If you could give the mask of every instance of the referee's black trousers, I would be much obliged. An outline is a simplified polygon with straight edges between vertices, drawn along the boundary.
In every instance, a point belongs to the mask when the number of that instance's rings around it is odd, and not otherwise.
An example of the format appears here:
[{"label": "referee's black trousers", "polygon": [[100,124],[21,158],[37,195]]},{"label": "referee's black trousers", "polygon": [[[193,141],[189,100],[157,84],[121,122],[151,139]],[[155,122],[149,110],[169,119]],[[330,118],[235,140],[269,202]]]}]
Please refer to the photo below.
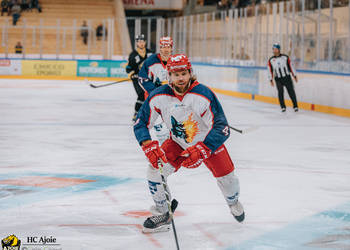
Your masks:
[{"label": "referee's black trousers", "polygon": [[292,101],[293,105],[294,108],[298,107],[297,100],[294,88],[293,82],[290,75],[285,77],[279,78],[275,78],[275,81],[277,86],[279,101],[281,108],[286,108],[285,102],[284,99],[284,87],[286,87],[288,93]]}]

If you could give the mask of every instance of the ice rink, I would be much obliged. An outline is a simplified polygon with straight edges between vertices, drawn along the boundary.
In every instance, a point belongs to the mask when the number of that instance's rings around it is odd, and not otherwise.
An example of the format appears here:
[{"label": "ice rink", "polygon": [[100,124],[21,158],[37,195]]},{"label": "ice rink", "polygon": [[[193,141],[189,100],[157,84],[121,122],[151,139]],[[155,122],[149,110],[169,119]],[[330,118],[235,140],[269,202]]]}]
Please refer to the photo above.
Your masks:
[{"label": "ice rink", "polygon": [[[134,137],[131,120],[136,95],[130,82],[98,89],[92,89],[82,81],[7,80],[0,79],[0,239],[15,234],[22,242],[22,249],[44,249],[29,237],[51,237],[57,240],[45,249],[78,250],[127,249],[176,249],[172,231],[149,235],[141,234],[141,226],[152,203],[146,180],[146,159]],[[237,223],[231,215],[215,180],[204,165],[196,169],[181,169],[167,180],[173,196],[179,201],[175,222],[181,249],[265,249],[350,249],[350,119],[302,110],[296,114],[289,108],[285,114],[280,113],[279,106],[219,95],[230,125],[242,129],[248,129],[248,133],[242,134],[232,131],[226,144],[234,162],[241,185],[240,200],[245,207],[246,219],[243,224]]]}]

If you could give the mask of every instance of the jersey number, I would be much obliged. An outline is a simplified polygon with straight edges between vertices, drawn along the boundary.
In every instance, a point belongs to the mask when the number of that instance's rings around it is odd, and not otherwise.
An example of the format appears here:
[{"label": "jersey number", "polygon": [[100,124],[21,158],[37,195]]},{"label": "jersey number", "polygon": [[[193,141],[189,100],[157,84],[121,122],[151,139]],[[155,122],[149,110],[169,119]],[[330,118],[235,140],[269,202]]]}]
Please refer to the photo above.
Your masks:
[{"label": "jersey number", "polygon": [[226,137],[227,136],[229,135],[229,127],[228,126],[225,126],[225,127],[222,131]]}]

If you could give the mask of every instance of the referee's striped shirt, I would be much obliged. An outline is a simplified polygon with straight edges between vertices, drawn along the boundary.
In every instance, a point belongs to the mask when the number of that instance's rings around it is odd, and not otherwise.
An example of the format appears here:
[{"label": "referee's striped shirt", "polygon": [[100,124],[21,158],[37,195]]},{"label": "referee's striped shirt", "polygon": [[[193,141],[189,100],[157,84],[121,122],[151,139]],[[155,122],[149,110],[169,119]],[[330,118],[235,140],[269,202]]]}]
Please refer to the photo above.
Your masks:
[{"label": "referee's striped shirt", "polygon": [[296,75],[295,70],[288,56],[284,54],[280,54],[279,56],[272,56],[268,61],[268,76],[269,80],[275,79],[276,80],[283,78],[287,76],[290,76],[291,73],[294,78]]}]

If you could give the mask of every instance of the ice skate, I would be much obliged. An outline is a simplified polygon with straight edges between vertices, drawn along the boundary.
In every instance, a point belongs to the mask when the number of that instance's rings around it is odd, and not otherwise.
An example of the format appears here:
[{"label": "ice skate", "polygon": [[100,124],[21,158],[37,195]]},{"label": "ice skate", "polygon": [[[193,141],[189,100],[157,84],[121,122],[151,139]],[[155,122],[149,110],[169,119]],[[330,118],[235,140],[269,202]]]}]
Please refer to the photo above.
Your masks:
[{"label": "ice skate", "polygon": [[245,218],[245,215],[244,210],[242,204],[238,201],[234,204],[229,206],[230,208],[230,210],[232,214],[238,222],[243,222]]},{"label": "ice skate", "polygon": [[[161,214],[152,216],[146,219],[143,225],[143,233],[148,233],[165,232],[170,230],[171,218],[172,218],[169,214],[169,212],[168,212]],[[173,199],[171,203],[171,211],[173,212],[176,210],[178,203],[176,199]],[[160,211],[156,209],[155,209],[155,211]]]},{"label": "ice skate", "polygon": [[143,225],[143,233],[148,233],[165,232],[170,230],[171,218],[168,211],[165,214],[153,216],[147,218]]}]

